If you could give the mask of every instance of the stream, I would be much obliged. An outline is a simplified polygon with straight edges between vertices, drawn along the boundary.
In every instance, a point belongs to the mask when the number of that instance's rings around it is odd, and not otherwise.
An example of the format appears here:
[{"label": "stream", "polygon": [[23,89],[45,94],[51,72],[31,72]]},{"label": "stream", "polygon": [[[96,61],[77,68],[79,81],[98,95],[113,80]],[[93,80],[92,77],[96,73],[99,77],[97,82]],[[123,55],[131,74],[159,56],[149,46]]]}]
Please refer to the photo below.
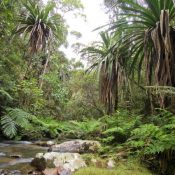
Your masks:
[{"label": "stream", "polygon": [[[15,175],[24,174],[28,174],[28,173],[32,168],[30,165],[30,163],[37,153],[42,152],[47,152],[48,147],[41,147],[36,145],[31,142],[23,141],[1,141],[0,146],[0,170],[4,170],[7,170],[13,172],[11,173]],[[1,171],[0,171],[0,175],[2,174]]]}]

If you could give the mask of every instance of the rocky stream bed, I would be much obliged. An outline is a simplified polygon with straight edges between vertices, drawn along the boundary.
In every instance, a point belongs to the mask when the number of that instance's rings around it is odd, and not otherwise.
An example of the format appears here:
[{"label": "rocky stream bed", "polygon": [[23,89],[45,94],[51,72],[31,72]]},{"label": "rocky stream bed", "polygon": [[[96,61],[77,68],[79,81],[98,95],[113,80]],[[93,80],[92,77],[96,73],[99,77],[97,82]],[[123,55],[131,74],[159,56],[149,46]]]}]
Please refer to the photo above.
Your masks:
[{"label": "rocky stream bed", "polygon": [[[52,141],[44,142],[29,142],[25,141],[21,142],[8,141],[4,141],[0,143],[0,175],[25,175],[30,174],[41,175],[70,175],[79,168],[86,167],[86,163],[81,156],[81,154],[86,153],[95,153],[100,146],[99,142],[93,141],[74,140],[70,141],[64,142],[60,144],[56,144]],[[108,166],[112,166],[113,162],[109,162]]]}]

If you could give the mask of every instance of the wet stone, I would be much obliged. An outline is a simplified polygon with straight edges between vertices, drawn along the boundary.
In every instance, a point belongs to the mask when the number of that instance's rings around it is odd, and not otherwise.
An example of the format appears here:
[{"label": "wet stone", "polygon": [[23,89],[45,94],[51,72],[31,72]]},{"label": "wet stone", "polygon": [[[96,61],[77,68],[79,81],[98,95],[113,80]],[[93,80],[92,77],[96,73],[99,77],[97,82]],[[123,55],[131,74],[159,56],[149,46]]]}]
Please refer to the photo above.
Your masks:
[{"label": "wet stone", "polygon": [[19,170],[16,170],[9,172],[9,175],[21,175],[21,172]]},{"label": "wet stone", "polygon": [[22,175],[20,171],[18,170],[9,171],[1,169],[0,170],[0,175]]},{"label": "wet stone", "polygon": [[36,170],[41,171],[45,170],[46,166],[46,162],[45,158],[41,157],[42,158],[36,158],[32,160],[31,165],[32,166],[36,168]]},{"label": "wet stone", "polygon": [[22,155],[14,154],[9,156],[12,158],[22,158]]},{"label": "wet stone", "polygon": [[6,154],[2,152],[0,152],[0,157],[6,156]]}]

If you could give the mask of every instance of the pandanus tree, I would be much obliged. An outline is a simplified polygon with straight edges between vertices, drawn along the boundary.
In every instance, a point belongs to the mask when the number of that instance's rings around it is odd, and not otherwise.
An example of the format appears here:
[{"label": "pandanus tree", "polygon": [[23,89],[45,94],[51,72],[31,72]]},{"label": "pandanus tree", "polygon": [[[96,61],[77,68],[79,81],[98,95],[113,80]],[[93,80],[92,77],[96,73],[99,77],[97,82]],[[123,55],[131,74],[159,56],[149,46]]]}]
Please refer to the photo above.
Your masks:
[{"label": "pandanus tree", "polygon": [[[30,0],[23,3],[24,8],[25,8],[21,15],[20,15],[18,20],[19,24],[16,31],[17,34],[24,34],[24,36],[28,38],[28,49],[30,54],[32,55],[42,51],[46,53],[50,52],[51,47],[51,43],[53,47],[56,42],[57,44],[55,45],[60,46],[65,40],[65,34],[66,32],[63,20],[61,16],[53,11],[54,7],[54,4],[49,4],[43,7],[41,7],[33,1]],[[46,69],[48,65],[49,60],[49,56],[48,56],[44,65],[43,74],[43,75],[46,73]],[[42,87],[42,80],[40,86]]]},{"label": "pandanus tree", "polygon": [[96,69],[98,73],[99,86],[100,96],[101,101],[105,104],[107,114],[111,114],[112,113],[117,109],[118,105],[118,93],[119,87],[123,82],[125,74],[124,70],[121,63],[121,57],[123,56],[116,52],[114,44],[115,39],[116,41],[115,35],[111,35],[106,32],[101,32],[103,33],[100,33],[101,38],[101,42],[98,42],[94,45],[90,47],[86,47],[86,48],[82,50],[83,55],[89,55],[87,56],[91,58],[92,65],[89,67],[88,71],[90,71],[94,69]]},{"label": "pandanus tree", "polygon": [[[175,87],[175,29],[173,25],[175,20],[175,6],[172,0],[144,0],[140,1],[130,0],[118,0],[119,15],[118,13],[119,19],[112,25],[111,29],[118,32],[122,32],[121,39],[123,48],[129,49],[130,54],[129,59],[130,65],[130,72],[138,71],[138,78],[144,72],[146,72],[146,78],[147,86],[155,85],[160,86],[171,86]],[[164,99],[161,102],[162,106],[164,103]]]}]

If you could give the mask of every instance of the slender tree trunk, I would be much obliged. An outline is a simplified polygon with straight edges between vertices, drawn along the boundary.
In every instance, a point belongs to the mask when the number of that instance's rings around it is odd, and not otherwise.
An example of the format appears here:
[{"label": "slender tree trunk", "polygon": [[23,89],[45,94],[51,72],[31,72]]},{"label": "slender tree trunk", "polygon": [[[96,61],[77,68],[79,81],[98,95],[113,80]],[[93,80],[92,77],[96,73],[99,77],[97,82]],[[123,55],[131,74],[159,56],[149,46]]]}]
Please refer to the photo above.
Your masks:
[{"label": "slender tree trunk", "polygon": [[27,67],[24,74],[22,75],[21,80],[23,80],[27,77],[26,76],[30,70],[31,68],[32,62],[32,58],[30,58],[29,63],[28,61]]},{"label": "slender tree trunk", "polygon": [[46,62],[44,66],[43,72],[41,76],[40,86],[39,84],[40,89],[42,89],[43,85],[44,80],[43,82],[43,77],[45,74],[46,73],[48,64],[50,59],[50,55],[48,53],[48,56]]},{"label": "slender tree trunk", "polygon": [[48,42],[48,48],[45,50],[48,51],[48,55],[46,60],[46,64],[45,62],[43,72],[41,76],[41,80],[39,85],[40,89],[42,89],[44,80],[43,81],[43,76],[46,74],[49,61],[50,61],[50,57],[51,53],[49,52],[51,52],[50,48],[50,44]]},{"label": "slender tree trunk", "polygon": [[108,95],[108,100],[107,111],[107,115],[109,115],[113,113],[112,107],[113,108],[111,100],[110,93]]},{"label": "slender tree trunk", "polygon": [[[116,70],[115,71],[115,83],[114,81],[115,85],[114,98],[115,96],[114,103],[114,110],[115,112],[118,108],[119,96],[118,90],[119,92],[119,84],[118,86],[119,80],[119,73],[118,69]],[[116,68],[116,64],[115,62],[115,66]]]},{"label": "slender tree trunk", "polygon": [[117,82],[116,88],[115,97],[114,110],[116,111],[118,108],[118,84]]}]

